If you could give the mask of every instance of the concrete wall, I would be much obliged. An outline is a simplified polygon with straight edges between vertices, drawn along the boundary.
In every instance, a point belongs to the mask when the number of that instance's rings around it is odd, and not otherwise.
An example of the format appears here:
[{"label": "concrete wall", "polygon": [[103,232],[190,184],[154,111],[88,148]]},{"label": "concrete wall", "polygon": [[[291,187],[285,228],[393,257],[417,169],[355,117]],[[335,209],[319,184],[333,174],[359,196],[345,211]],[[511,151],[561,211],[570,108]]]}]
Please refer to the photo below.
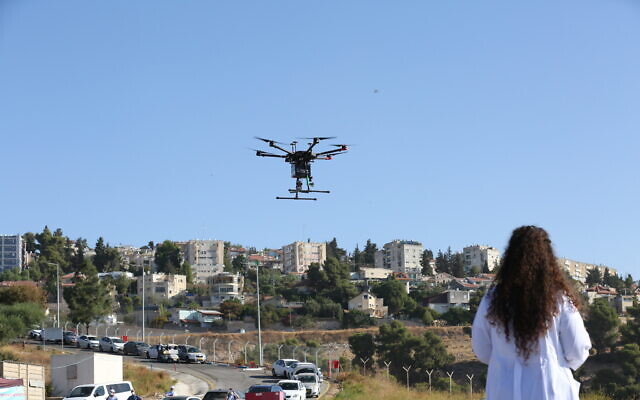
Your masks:
[{"label": "concrete wall", "polygon": [[44,366],[38,365],[25,364],[11,361],[0,362],[0,377],[7,379],[22,379],[26,388],[27,400],[45,400],[45,371]]},{"label": "concrete wall", "polygon": [[51,359],[51,376],[54,396],[66,396],[76,386],[85,384],[115,382],[123,381],[123,357],[120,356],[96,353],[82,352],[82,353],[71,355],[54,355]]}]

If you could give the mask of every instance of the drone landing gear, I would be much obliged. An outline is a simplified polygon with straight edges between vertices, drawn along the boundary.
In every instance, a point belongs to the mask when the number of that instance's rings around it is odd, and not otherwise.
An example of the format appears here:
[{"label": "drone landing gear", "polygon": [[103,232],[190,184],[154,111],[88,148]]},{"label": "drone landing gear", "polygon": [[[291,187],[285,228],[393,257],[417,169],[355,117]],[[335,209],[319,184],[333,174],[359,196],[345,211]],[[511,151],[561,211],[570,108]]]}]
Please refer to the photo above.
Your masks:
[{"label": "drone landing gear", "polygon": [[299,193],[331,193],[327,190],[311,190],[308,183],[307,185],[307,189],[303,189],[303,185],[299,178],[296,181],[296,189],[288,189],[289,193],[295,194],[295,197],[276,197],[276,199],[304,200],[317,200],[317,198],[309,198],[299,197]]}]

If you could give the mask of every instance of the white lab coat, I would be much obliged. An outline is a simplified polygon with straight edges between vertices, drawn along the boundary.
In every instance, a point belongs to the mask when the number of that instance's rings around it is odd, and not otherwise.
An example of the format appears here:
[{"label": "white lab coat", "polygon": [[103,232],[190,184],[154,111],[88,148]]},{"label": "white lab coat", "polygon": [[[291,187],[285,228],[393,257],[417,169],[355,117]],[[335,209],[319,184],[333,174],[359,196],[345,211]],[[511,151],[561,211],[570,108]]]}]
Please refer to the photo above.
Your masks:
[{"label": "white lab coat", "polygon": [[588,356],[591,343],[580,314],[567,297],[563,297],[557,315],[553,318],[551,326],[544,336],[539,338],[537,351],[531,353],[527,361],[517,355],[515,343],[511,329],[508,342],[503,332],[487,320],[487,312],[490,300],[486,295],[481,301],[473,323],[472,334],[473,350],[480,361],[489,365],[486,386],[486,400],[578,400],[580,384],[573,379],[570,369],[575,370],[581,366]]}]

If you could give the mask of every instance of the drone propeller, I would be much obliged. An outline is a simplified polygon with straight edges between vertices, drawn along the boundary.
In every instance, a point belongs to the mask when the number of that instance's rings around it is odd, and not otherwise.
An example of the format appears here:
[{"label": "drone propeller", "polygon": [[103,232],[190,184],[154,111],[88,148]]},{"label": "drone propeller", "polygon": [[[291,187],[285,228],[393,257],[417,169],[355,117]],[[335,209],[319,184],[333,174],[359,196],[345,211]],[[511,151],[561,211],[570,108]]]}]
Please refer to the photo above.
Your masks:
[{"label": "drone propeller", "polygon": [[273,143],[280,144],[284,145],[286,143],[279,142],[274,140],[262,138],[260,137],[254,136],[254,138],[258,139],[266,143]]},{"label": "drone propeller", "polygon": [[316,140],[325,140],[337,138],[334,136],[332,137],[302,137],[298,139]]}]

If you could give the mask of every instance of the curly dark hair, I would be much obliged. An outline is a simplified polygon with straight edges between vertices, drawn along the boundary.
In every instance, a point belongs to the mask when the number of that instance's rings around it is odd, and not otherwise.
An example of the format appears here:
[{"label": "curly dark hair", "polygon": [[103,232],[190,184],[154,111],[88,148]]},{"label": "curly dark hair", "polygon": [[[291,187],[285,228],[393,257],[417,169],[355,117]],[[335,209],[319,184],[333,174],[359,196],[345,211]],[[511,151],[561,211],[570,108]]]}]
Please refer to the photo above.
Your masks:
[{"label": "curly dark hair", "polygon": [[548,234],[544,229],[534,226],[523,226],[514,230],[496,276],[491,294],[488,316],[489,322],[503,330],[507,340],[513,335],[518,353],[526,360],[535,349],[539,338],[544,335],[549,328],[553,318],[559,312],[559,303],[563,296],[567,296],[574,306],[580,307],[579,298],[558,264],[555,257]]}]

